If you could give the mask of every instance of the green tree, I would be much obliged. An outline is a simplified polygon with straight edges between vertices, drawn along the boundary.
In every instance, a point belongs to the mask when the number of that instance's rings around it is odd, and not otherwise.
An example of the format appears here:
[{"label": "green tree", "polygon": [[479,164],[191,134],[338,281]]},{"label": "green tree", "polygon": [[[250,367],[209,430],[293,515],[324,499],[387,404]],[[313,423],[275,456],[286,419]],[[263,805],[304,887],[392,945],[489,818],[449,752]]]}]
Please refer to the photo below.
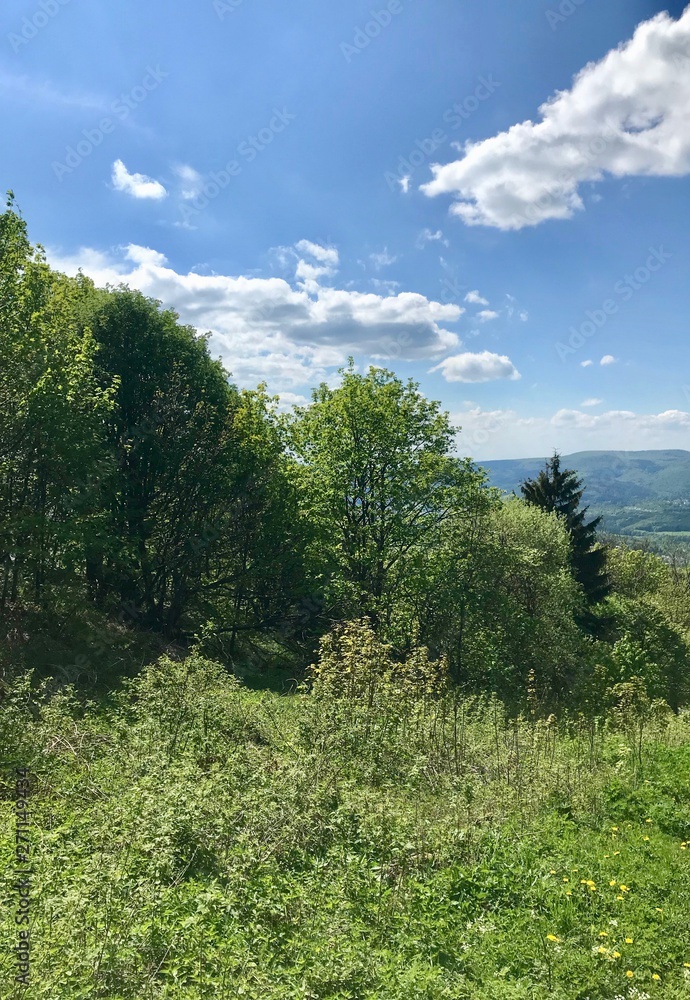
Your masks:
[{"label": "green tree", "polygon": [[198,336],[193,328],[179,324],[176,314],[137,292],[123,287],[94,294],[86,319],[98,344],[98,368],[103,384],[116,383],[115,405],[107,430],[106,474],[95,487],[106,517],[103,533],[90,552],[87,570],[94,592],[103,599],[114,593],[148,624],[175,630],[198,587],[219,537],[218,524],[236,469],[237,449],[234,416],[239,406],[239,392],[230,385],[222,365],[209,357],[206,338]]},{"label": "green tree", "polygon": [[312,406],[298,409],[290,427],[290,444],[296,464],[295,469],[308,517],[316,525],[314,563],[319,563],[322,576],[328,581],[327,594],[335,618],[368,617],[377,625],[389,627],[398,595],[437,538],[439,528],[457,506],[464,487],[473,476],[470,464],[450,456],[455,430],[436,402],[426,400],[413,380],[405,383],[385,369],[371,367],[365,375],[356,373],[352,359],[348,368],[341,369],[342,383],[335,390],[324,384],[314,391]]},{"label": "green tree", "polygon": [[84,542],[93,524],[93,510],[79,502],[84,482],[92,473],[100,451],[104,424],[112,405],[112,383],[99,384],[94,371],[96,348],[90,330],[77,321],[85,288],[83,281],[76,281],[50,271],[41,249],[30,245],[24,220],[18,215],[10,195],[6,212],[0,215],[0,574],[0,604],[24,596],[45,602],[56,583],[70,578],[83,557]]},{"label": "green tree", "polygon": [[554,512],[564,519],[572,543],[571,564],[575,578],[583,587],[589,604],[593,605],[604,599],[612,588],[606,572],[606,549],[597,542],[596,530],[601,521],[601,516],[586,522],[588,506],[580,507],[584,491],[582,482],[573,470],[561,469],[559,455],[557,451],[534,480],[527,480],[520,489],[526,501],[548,512]]}]

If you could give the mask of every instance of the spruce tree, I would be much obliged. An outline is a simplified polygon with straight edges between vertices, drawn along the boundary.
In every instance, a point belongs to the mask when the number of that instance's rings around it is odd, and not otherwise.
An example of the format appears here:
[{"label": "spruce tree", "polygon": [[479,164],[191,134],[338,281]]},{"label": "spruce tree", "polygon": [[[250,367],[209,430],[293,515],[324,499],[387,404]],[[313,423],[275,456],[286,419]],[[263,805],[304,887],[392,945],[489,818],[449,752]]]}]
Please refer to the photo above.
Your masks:
[{"label": "spruce tree", "polygon": [[596,530],[602,520],[599,516],[586,523],[585,519],[589,506],[580,507],[584,491],[582,482],[573,470],[561,469],[559,455],[556,451],[535,480],[527,480],[520,488],[526,501],[550,512],[555,512],[563,517],[572,540],[571,566],[576,580],[583,586],[589,605],[597,604],[610,593],[611,587],[606,571],[606,548],[597,544]]}]

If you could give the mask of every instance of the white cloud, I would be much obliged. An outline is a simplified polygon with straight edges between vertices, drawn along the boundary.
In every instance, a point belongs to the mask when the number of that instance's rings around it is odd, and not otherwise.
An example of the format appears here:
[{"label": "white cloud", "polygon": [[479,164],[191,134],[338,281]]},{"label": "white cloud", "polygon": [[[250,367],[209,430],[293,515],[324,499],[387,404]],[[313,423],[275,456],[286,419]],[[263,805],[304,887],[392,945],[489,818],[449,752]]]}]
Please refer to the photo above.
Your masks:
[{"label": "white cloud", "polygon": [[447,358],[434,368],[429,371],[434,372],[441,371],[446,381],[451,382],[480,383],[503,379],[518,380],[521,376],[508,357],[495,354],[488,351],[479,353],[463,353]]},{"label": "white cloud", "polygon": [[512,410],[483,411],[478,406],[451,414],[452,423],[463,427],[457,439],[458,454],[471,456],[480,461],[514,458],[538,457],[552,454],[555,448],[564,454],[585,450],[630,450],[672,448],[685,448],[690,430],[690,413],[674,410],[653,414],[637,414],[631,411],[610,411],[596,415],[575,410],[561,410],[550,416],[529,417]]},{"label": "white cloud", "polygon": [[593,361],[590,359],[588,359],[581,362],[581,367],[589,367],[593,365]]},{"label": "white cloud", "polygon": [[583,407],[595,407],[601,404],[604,400],[597,398],[589,398],[585,400],[580,404]]},{"label": "white cloud", "polygon": [[389,266],[396,262],[398,258],[397,256],[389,254],[386,247],[381,253],[372,253],[369,258],[377,271],[381,269],[381,268]]},{"label": "white cloud", "polygon": [[129,172],[122,160],[117,159],[113,164],[112,177],[112,182],[116,190],[126,193],[137,199],[148,199],[159,200],[167,197],[167,191],[161,183],[143,174]]},{"label": "white cloud", "polygon": [[529,318],[529,315],[527,311],[521,311],[519,315],[520,321],[525,322],[527,322]]},{"label": "white cloud", "polygon": [[609,52],[600,62],[588,64],[575,78],[570,90],[559,91],[539,108],[541,122],[526,121],[483,141],[457,146],[463,157],[446,165],[432,164],[433,180],[420,188],[429,196],[452,194],[456,199],[450,211],[469,225],[489,225],[505,230],[518,229],[550,219],[567,219],[583,207],[580,185],[609,176],[683,176],[690,173],[690,6],[677,21],[664,12],[639,25],[632,39]]},{"label": "white cloud", "polygon": [[304,239],[295,244],[295,249],[300,253],[308,255],[317,260],[330,267],[335,268],[339,267],[339,253],[337,249],[333,247],[325,247],[319,244]]},{"label": "white cloud", "polygon": [[477,318],[482,322],[486,322],[491,321],[499,317],[499,313],[498,312],[491,310],[486,309],[481,311],[477,314]]},{"label": "white cloud", "polygon": [[404,175],[397,181],[400,185],[401,189],[404,194],[408,194],[410,187],[411,175]]},{"label": "white cloud", "polygon": [[604,355],[600,361],[600,365],[607,366],[615,364],[617,360],[614,356],[610,355]]},{"label": "white cloud", "polygon": [[429,242],[440,242],[447,247],[449,246],[449,241],[444,238],[444,234],[441,230],[433,231],[428,228],[424,228],[419,234],[415,242],[416,249],[423,249]]},{"label": "white cloud", "polygon": [[[414,292],[375,294],[326,286],[320,282],[324,272],[332,273],[339,259],[337,250],[302,241],[291,250],[296,269],[295,279],[188,273],[179,273],[169,266],[164,256],[153,249],[131,245],[112,255],[86,248],[69,257],[49,254],[54,267],[72,274],[80,267],[99,285],[125,283],[177,310],[182,320],[203,332],[212,331],[211,350],[219,354],[239,384],[254,385],[265,378],[273,391],[292,391],[326,379],[328,370],[344,363],[349,354],[379,362],[436,359],[459,347],[459,337],[444,325],[456,322],[464,311],[458,304],[436,302]],[[299,255],[298,250],[322,263],[312,264]]]},{"label": "white cloud", "polygon": [[480,295],[478,290],[474,290],[467,293],[465,297],[465,301],[471,304],[474,304],[487,306],[489,305],[489,301]]},{"label": "white cloud", "polygon": [[304,406],[309,405],[309,400],[306,396],[289,392],[281,392],[279,395],[278,412],[290,412],[294,406]]},{"label": "white cloud", "polygon": [[181,197],[185,200],[192,200],[198,196],[202,189],[204,179],[200,173],[194,168],[188,165],[181,164],[172,168],[181,182]]}]

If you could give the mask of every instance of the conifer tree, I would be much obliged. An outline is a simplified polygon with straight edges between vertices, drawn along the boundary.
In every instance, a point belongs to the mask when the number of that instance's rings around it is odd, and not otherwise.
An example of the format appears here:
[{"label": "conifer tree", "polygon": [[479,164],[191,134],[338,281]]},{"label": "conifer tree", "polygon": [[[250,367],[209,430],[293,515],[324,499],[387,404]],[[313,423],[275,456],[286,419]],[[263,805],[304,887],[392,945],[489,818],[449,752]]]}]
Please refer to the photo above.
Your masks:
[{"label": "conifer tree", "polygon": [[601,516],[586,522],[588,506],[580,507],[584,491],[582,481],[573,470],[561,469],[559,453],[555,452],[535,480],[526,480],[520,488],[526,501],[550,512],[555,512],[563,517],[572,541],[571,565],[575,579],[583,586],[589,605],[597,604],[610,593],[611,587],[606,571],[606,548],[597,543],[596,530],[601,521]]}]

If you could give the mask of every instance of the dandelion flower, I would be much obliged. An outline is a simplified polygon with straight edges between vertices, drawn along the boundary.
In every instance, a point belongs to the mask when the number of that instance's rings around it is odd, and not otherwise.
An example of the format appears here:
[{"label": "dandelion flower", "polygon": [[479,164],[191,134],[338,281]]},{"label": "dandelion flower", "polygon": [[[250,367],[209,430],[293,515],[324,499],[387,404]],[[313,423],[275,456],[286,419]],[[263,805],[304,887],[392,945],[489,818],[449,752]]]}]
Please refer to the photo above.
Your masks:
[{"label": "dandelion flower", "polygon": [[617,832],[619,830],[618,826],[614,826],[611,828],[613,832]]},{"label": "dandelion flower", "polygon": [[612,887],[616,885],[616,880],[611,880],[609,883],[610,886]]},{"label": "dandelion flower", "polygon": [[655,973],[653,974],[652,975],[652,979],[656,981],[660,981],[661,976]]},{"label": "dandelion flower", "polygon": [[690,963],[686,963],[688,962],[684,963],[684,967],[686,968],[690,968]]},{"label": "dandelion flower", "polygon": [[560,942],[561,939],[556,936],[552,934],[548,934],[547,936],[547,940],[554,942]]},{"label": "dandelion flower", "polygon": [[572,896],[572,891],[568,890],[566,892],[566,896]]},{"label": "dandelion flower", "polygon": [[608,935],[608,933],[603,931],[599,933],[599,937],[607,937]]},{"label": "dandelion flower", "polygon": [[564,883],[568,883],[569,882],[569,878],[565,877],[564,876],[563,881]]},{"label": "dandelion flower", "polygon": [[625,893],[626,892],[631,891],[628,889],[630,888],[625,885],[621,884],[620,887],[621,891]]},{"label": "dandelion flower", "polygon": [[550,870],[550,874],[556,874],[556,870],[552,870],[554,869]]},{"label": "dandelion flower", "polygon": [[612,955],[613,959],[617,959],[621,957],[621,953],[617,951],[614,951]]},{"label": "dandelion flower", "polygon": [[606,954],[607,949],[605,947],[601,946],[597,949],[597,950],[599,954]]},{"label": "dandelion flower", "polygon": [[614,853],[614,857],[620,855],[620,851],[615,851]]},{"label": "dandelion flower", "polygon": [[647,818],[645,822],[649,824],[651,824],[653,822],[651,818]]},{"label": "dandelion flower", "polygon": [[643,841],[647,842],[651,839],[647,836],[644,836],[643,839]]},{"label": "dandelion flower", "polygon": [[628,944],[632,944],[633,942],[633,938],[630,937],[626,937],[625,939],[625,943]]},{"label": "dandelion flower", "polygon": [[622,895],[618,895],[616,898],[617,900],[622,901],[624,900],[624,897]]},{"label": "dandelion flower", "polygon": [[627,970],[626,973],[626,977],[629,978],[633,978],[634,976],[634,972],[630,970]]}]

